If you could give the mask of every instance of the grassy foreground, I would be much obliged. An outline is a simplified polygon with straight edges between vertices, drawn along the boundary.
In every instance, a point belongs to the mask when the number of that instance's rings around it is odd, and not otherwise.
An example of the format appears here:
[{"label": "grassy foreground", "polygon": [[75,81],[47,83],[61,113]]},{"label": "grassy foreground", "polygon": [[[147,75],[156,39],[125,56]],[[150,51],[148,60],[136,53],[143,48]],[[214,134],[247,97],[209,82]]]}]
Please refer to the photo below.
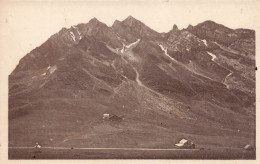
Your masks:
[{"label": "grassy foreground", "polygon": [[256,155],[255,151],[248,151],[241,149],[216,149],[194,150],[151,150],[104,150],[99,150],[65,149],[43,149],[40,151],[33,148],[29,149],[17,149],[11,148],[13,149],[9,149],[9,159],[255,159]]}]

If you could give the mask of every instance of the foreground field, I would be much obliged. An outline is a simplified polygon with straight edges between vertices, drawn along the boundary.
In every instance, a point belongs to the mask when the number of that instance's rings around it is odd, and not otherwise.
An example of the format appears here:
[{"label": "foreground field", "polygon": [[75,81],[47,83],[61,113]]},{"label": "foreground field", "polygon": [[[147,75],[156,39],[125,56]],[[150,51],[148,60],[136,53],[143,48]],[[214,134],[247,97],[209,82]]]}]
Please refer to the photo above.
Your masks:
[{"label": "foreground field", "polygon": [[95,149],[81,149],[73,148],[75,149],[66,148],[54,149],[48,148],[44,148],[40,150],[33,148],[9,148],[9,159],[255,159],[256,156],[255,151],[248,151],[240,149],[207,149],[203,150],[195,149],[186,150],[178,149],[164,149],[159,150],[151,149],[152,150],[146,149],[99,149],[101,148]]}]

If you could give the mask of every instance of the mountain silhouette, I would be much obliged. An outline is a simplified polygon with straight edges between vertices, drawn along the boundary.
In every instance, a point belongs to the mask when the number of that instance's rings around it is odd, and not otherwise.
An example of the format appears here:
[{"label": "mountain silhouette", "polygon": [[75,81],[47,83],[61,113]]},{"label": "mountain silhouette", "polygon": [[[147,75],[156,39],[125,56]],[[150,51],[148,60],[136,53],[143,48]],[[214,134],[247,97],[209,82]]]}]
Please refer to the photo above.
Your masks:
[{"label": "mountain silhouette", "polygon": [[[9,77],[9,146],[30,146],[38,141],[42,146],[108,147],[136,147],[159,148],[172,148],[180,139],[185,138],[194,141],[197,145],[213,147],[228,147],[237,148],[248,144],[255,145],[255,31],[248,29],[232,29],[211,21],[206,21],[194,26],[189,26],[185,29],[179,30],[176,24],[168,33],[160,33],[150,28],[140,21],[130,16],[122,21],[117,21],[110,27],[94,18],[85,24],[79,24],[68,28],[64,28],[50,37],[47,41],[24,56]],[[110,114],[122,119],[103,121],[103,114]]]}]

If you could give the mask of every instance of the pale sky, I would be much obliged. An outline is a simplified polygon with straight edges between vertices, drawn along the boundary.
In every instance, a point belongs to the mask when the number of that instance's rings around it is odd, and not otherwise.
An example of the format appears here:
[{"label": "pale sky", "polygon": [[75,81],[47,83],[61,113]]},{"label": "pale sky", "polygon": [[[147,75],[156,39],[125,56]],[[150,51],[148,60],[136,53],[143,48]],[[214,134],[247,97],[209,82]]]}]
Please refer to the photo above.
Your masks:
[{"label": "pale sky", "polygon": [[259,21],[259,8],[256,1],[231,1],[227,2],[227,0],[211,1],[202,0],[202,1],[195,0],[191,1],[176,0],[167,2],[167,0],[149,1],[136,1],[132,2],[128,1],[99,1],[95,2],[91,1],[83,1],[77,2],[73,1],[67,2],[59,0],[54,2],[50,1],[22,2],[15,1],[7,2],[0,1],[2,4],[0,8],[0,27],[1,62],[1,66],[5,65],[5,70],[9,75],[18,63],[20,59],[36,47],[41,45],[52,35],[57,32],[63,27],[69,27],[81,23],[87,23],[91,18],[95,17],[109,26],[111,26],[116,19],[121,21],[130,15],[143,22],[153,29],[159,32],[168,32],[175,23],[180,29],[185,28],[190,24],[195,25],[206,20],[212,20],[231,28],[246,28],[257,29],[255,21]]}]

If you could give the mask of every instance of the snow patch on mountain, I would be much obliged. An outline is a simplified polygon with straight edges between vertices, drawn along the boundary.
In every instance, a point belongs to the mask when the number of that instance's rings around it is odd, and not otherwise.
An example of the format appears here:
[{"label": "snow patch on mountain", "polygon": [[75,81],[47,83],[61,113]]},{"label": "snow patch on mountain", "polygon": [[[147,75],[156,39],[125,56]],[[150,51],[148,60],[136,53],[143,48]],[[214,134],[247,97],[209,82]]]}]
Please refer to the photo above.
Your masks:
[{"label": "snow patch on mountain", "polygon": [[208,46],[207,42],[204,38],[202,41],[203,41],[204,45]]},{"label": "snow patch on mountain", "polygon": [[129,44],[130,45],[125,45],[123,42],[123,47],[120,52],[123,53],[134,46],[139,43],[140,39],[136,39],[138,40],[134,42]]},{"label": "snow patch on mountain", "polygon": [[[79,40],[82,39],[81,33],[79,32],[78,27],[77,27],[73,25],[72,27],[71,25],[72,28],[76,30],[77,34],[78,34]],[[76,38],[74,33],[72,32],[70,32],[70,34],[73,40],[76,41]]]},{"label": "snow patch on mountain", "polygon": [[75,36],[73,32],[70,32],[70,34],[74,42],[76,42],[76,40]]},{"label": "snow patch on mountain", "polygon": [[210,52],[206,52],[213,58],[210,60],[215,61],[216,57],[217,56]]},{"label": "snow patch on mountain", "polygon": [[81,34],[78,30],[77,28],[77,32],[79,36],[79,39],[83,39],[82,38]]},{"label": "snow patch on mountain", "polygon": [[164,48],[162,44],[158,44],[160,47],[163,52],[164,50],[164,54],[170,58],[172,60],[176,62],[178,62],[176,60],[167,53],[167,48]]},{"label": "snow patch on mountain", "polygon": [[131,67],[135,70],[136,74],[136,82],[137,82],[139,86],[146,87],[140,80],[139,77],[140,76],[139,73],[135,67]]},{"label": "snow patch on mountain", "polygon": [[226,83],[227,78],[231,76],[233,73],[234,72],[230,72],[225,78],[223,83],[225,84],[228,89],[229,89],[229,85],[227,84]]},{"label": "snow patch on mountain", "polygon": [[137,41],[125,46],[127,48],[129,48],[136,44],[141,40],[139,39],[137,39]]},{"label": "snow patch on mountain", "polygon": [[123,48],[121,49],[121,53],[124,53],[125,48],[125,44],[123,42]]},{"label": "snow patch on mountain", "polygon": [[51,67],[50,67],[49,71],[51,75],[53,73],[57,70],[57,66],[55,65]]},{"label": "snow patch on mountain", "polygon": [[119,52],[120,49],[118,48],[114,49],[117,51],[115,52]]}]

